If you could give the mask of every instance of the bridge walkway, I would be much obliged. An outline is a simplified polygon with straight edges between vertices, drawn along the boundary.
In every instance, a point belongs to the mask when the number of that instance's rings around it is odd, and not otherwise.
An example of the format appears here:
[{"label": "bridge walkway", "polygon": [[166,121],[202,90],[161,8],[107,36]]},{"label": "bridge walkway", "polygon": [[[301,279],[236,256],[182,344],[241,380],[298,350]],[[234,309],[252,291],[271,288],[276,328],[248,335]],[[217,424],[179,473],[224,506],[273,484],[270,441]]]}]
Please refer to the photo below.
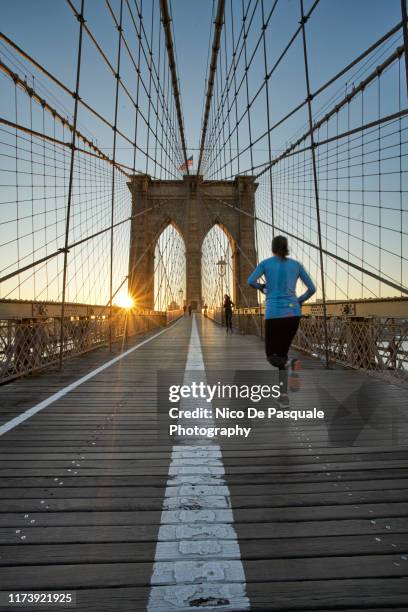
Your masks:
[{"label": "bridge walkway", "polygon": [[[76,592],[76,609],[84,612],[199,609],[306,610],[408,609],[407,416],[403,390],[358,372],[335,368],[327,372],[315,358],[303,357],[303,389],[291,399],[291,409],[325,408],[325,419],[308,422],[272,419],[250,423],[252,430],[248,438],[219,438],[209,445],[193,440],[172,440],[164,434],[167,426],[163,401],[157,393],[158,370],[171,370],[171,380],[179,385],[189,377],[187,371],[204,369],[208,383],[214,383],[225,370],[234,382],[273,380],[258,337],[228,335],[209,319],[185,317],[162,332],[136,341],[138,348],[78,385],[74,382],[112,358],[100,350],[70,363],[64,375],[53,371],[0,387],[2,427],[34,405],[44,408],[0,436],[0,582],[2,593],[33,591]],[[44,406],[51,390],[58,394],[56,400]],[[165,391],[162,377],[159,388]]]}]

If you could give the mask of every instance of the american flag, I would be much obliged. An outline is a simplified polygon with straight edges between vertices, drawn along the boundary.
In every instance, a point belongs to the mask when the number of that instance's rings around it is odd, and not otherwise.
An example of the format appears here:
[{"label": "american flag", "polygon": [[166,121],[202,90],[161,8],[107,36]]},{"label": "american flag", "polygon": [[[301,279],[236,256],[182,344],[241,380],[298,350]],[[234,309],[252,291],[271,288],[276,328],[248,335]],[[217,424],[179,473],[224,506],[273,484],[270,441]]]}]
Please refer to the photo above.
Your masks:
[{"label": "american flag", "polygon": [[184,163],[179,167],[179,171],[184,172],[189,168],[193,166],[193,156],[192,156],[187,159],[187,163],[188,164]]}]

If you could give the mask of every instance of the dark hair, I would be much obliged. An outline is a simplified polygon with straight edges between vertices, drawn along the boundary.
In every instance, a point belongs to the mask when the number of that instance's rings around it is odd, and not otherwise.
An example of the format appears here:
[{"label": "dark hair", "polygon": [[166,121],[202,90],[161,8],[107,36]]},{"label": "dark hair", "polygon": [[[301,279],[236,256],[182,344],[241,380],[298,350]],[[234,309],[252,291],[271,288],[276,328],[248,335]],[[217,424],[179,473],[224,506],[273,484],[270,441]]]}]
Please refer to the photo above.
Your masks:
[{"label": "dark hair", "polygon": [[285,258],[289,254],[288,245],[288,241],[286,237],[284,236],[278,235],[273,238],[272,243],[272,250],[273,254],[277,255],[280,257]]}]

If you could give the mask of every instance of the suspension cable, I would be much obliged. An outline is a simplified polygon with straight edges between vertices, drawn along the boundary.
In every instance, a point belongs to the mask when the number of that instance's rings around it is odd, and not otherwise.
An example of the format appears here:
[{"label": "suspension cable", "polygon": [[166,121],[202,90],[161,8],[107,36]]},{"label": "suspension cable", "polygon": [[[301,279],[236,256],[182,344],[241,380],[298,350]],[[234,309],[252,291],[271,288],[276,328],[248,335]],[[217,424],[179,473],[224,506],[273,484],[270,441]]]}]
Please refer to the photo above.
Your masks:
[{"label": "suspension cable", "polygon": [[181,105],[181,100],[178,82],[177,70],[174,52],[173,38],[171,28],[171,20],[169,11],[168,0],[160,0],[161,17],[165,34],[168,57],[172,80],[173,93],[175,102],[179,129],[183,155],[187,174],[189,174],[187,155],[187,151],[182,110]]}]

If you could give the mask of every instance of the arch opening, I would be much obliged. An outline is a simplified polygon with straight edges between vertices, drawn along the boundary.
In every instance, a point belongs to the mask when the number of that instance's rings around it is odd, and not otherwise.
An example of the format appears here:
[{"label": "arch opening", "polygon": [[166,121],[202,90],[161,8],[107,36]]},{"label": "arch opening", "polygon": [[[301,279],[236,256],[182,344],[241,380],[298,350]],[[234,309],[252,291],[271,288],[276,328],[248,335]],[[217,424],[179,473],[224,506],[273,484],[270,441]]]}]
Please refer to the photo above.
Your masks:
[{"label": "arch opening", "polygon": [[235,243],[227,228],[217,221],[208,232],[203,240],[201,254],[201,283],[202,303],[210,308],[220,307],[223,303],[223,296],[227,293],[231,298],[234,303],[236,303],[235,260]]},{"label": "arch opening", "polygon": [[174,221],[169,221],[165,228],[161,232],[156,243],[154,255],[154,310],[160,311],[173,310],[180,308],[185,304],[186,288],[186,250],[184,240]]}]

